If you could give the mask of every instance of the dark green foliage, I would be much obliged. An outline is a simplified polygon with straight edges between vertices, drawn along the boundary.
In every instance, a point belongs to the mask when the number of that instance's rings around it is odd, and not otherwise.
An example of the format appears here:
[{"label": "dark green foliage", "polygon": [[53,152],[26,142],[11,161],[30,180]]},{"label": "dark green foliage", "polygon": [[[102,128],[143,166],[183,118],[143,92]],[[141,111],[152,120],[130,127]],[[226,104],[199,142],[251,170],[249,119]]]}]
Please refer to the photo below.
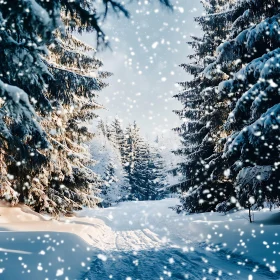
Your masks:
[{"label": "dark green foliage", "polygon": [[[83,144],[93,136],[83,123],[96,117],[92,110],[103,107],[94,102],[98,92],[106,85],[102,80],[111,74],[104,72],[97,72],[102,63],[91,55],[92,49],[70,35],[75,31],[80,33],[89,32],[95,32],[97,45],[101,47],[109,45],[101,28],[101,18],[106,16],[110,10],[118,14],[124,14],[127,18],[129,14],[122,2],[104,0],[100,6],[95,0],[52,0],[13,0],[0,3],[0,149],[0,195],[10,201],[17,202],[19,196],[20,200],[33,206],[37,211],[46,210],[51,212],[70,211],[74,208],[78,208],[83,204],[94,206],[98,200],[93,194],[98,193],[99,179],[86,167],[90,160],[87,156]],[[165,5],[170,7],[169,0],[159,0]]]},{"label": "dark green foliage", "polygon": [[[238,199],[241,206],[245,206],[251,196],[259,203],[267,197],[278,197],[279,176],[277,175],[279,155],[279,137],[276,131],[279,127],[279,48],[279,2],[274,0],[258,1],[214,1],[208,1],[205,16],[196,19],[202,27],[204,34],[203,38],[193,37],[191,44],[196,53],[189,58],[196,61],[183,66],[185,70],[194,75],[194,80],[182,84],[185,90],[175,96],[185,105],[184,110],[178,112],[179,116],[185,120],[181,128],[177,128],[183,139],[184,147],[176,153],[185,155],[186,161],[181,164],[181,168],[185,174],[187,180],[183,187],[184,192],[182,199],[183,207],[189,212],[213,210],[216,204],[234,197]],[[267,167],[271,172],[266,173]]]}]

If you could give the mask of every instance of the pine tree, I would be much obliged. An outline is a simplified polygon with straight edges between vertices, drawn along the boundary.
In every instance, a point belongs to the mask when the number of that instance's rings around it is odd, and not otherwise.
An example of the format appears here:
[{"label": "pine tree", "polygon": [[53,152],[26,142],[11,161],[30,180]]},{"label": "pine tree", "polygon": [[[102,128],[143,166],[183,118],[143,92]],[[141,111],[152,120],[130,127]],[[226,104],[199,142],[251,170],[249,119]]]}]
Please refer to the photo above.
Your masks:
[{"label": "pine tree", "polygon": [[105,207],[111,206],[114,203],[116,203],[122,200],[120,189],[121,187],[116,183],[118,183],[118,179],[116,175],[116,165],[112,162],[114,161],[109,161],[109,162],[106,168],[103,178],[104,183],[101,189],[101,190],[102,206]]},{"label": "pine tree", "polygon": [[125,147],[125,154],[126,162],[124,166],[130,185],[130,194],[129,199],[136,200],[153,200],[158,199],[164,195],[160,190],[164,187],[164,177],[161,159],[158,153],[155,152],[149,144],[147,144],[140,134],[140,130],[135,121],[134,124],[129,126],[126,130],[127,143]]},{"label": "pine tree", "polygon": [[120,151],[111,140],[107,138],[107,131],[103,128],[107,126],[101,120],[98,125],[96,133],[96,136],[90,143],[92,157],[97,161],[90,167],[95,173],[100,175],[103,180],[101,187],[101,191],[100,196],[102,200],[100,204],[101,206],[106,207],[118,202],[126,200],[129,192],[129,184],[125,174],[121,159]]},{"label": "pine tree", "polygon": [[110,139],[111,141],[120,152],[121,158],[122,163],[124,164],[126,163],[125,154],[125,149],[126,139],[120,120],[117,118],[115,118],[111,125],[109,129],[110,131]]},{"label": "pine tree", "polygon": [[107,125],[101,118],[98,122],[97,127],[98,130],[103,136],[108,138],[107,134],[108,132],[107,133],[108,128],[107,130]]},{"label": "pine tree", "polygon": [[229,80],[219,84],[219,93],[228,103],[231,111],[224,127],[228,135],[225,146],[224,157],[231,165],[229,171],[235,183],[235,195],[242,206],[246,206],[250,199],[260,204],[267,198],[274,199],[279,195],[279,184],[280,180],[278,168],[279,158],[279,136],[276,132],[279,127],[279,82],[279,34],[279,11],[280,5],[278,1],[247,1],[240,5],[237,1],[231,12],[236,18],[232,26],[232,30],[226,42],[219,47],[219,55],[217,60],[209,69],[215,68],[217,64],[223,65],[224,71],[231,71],[231,64],[238,62],[234,73]]},{"label": "pine tree", "polygon": [[42,58],[46,53],[46,45],[51,41],[52,33],[59,25],[59,9],[56,1],[38,3],[34,1],[18,1],[0,2],[0,56],[1,60],[0,79],[0,102],[1,112],[0,122],[1,170],[1,195],[7,199],[16,202],[19,200],[23,202],[27,197],[29,181],[40,169],[47,161],[44,151],[50,148],[50,144],[47,139],[47,135],[40,125],[40,118],[38,112],[44,117],[47,112],[51,110],[51,105],[45,94],[47,90],[47,80],[50,74]]},{"label": "pine tree", "polygon": [[[36,3],[35,1],[11,1],[0,6],[1,18],[1,57],[3,61],[3,66],[1,76],[1,98],[2,118],[1,143],[3,155],[6,165],[5,177],[1,179],[1,195],[9,200],[17,201],[19,195],[19,200],[33,206],[36,211],[46,210],[50,212],[68,211],[83,204],[95,205],[97,200],[93,195],[98,180],[86,166],[90,161],[86,154],[86,149],[79,145],[91,137],[85,126],[81,126],[82,122],[87,121],[95,116],[91,111],[100,106],[91,100],[95,93],[104,86],[100,79],[105,73],[97,74],[97,78],[86,76],[89,70],[95,72],[101,64],[98,60],[90,58],[79,51],[78,47],[84,48],[83,44],[73,38],[69,32],[58,31],[58,27],[62,28],[59,14],[69,11],[69,3],[63,2],[61,7],[57,1]],[[72,15],[68,15],[68,19],[83,18],[79,31],[83,31],[92,24],[92,19],[90,9],[77,0]],[[54,138],[53,134],[60,135],[60,140]],[[47,52],[47,45],[51,53],[50,57]]]},{"label": "pine tree", "polygon": [[222,148],[219,142],[221,135],[220,131],[227,112],[226,104],[220,100],[217,94],[219,83],[229,77],[217,68],[215,74],[210,77],[205,74],[209,66],[216,58],[215,48],[224,40],[224,36],[228,33],[229,26],[225,25],[221,25],[211,19],[213,13],[222,13],[221,4],[223,1],[203,1],[206,12],[206,16],[196,18],[196,20],[201,26],[204,33],[203,38],[192,37],[193,41],[188,43],[193,47],[195,53],[189,56],[190,62],[181,65],[185,70],[194,76],[192,80],[184,83],[180,83],[184,90],[175,96],[184,106],[183,110],[174,112],[183,120],[182,126],[175,129],[182,138],[182,147],[175,152],[177,155],[184,156],[185,160],[180,165],[180,171],[186,178],[185,182],[180,184],[183,194],[181,201],[185,210],[191,212],[210,210],[215,208],[215,205],[225,196],[224,189],[227,184],[230,189],[231,182],[225,179],[223,172],[226,168],[226,164],[222,159]]},{"label": "pine tree", "polygon": [[167,188],[168,186],[166,170],[166,165],[165,167],[164,161],[159,151],[154,147],[150,145],[149,145],[148,149],[150,153],[149,157],[148,170],[148,175],[150,188],[152,191],[153,195],[149,195],[150,199],[160,199],[166,197],[166,195],[170,193],[169,192]]},{"label": "pine tree", "polygon": [[99,192],[98,188],[102,185],[100,178],[87,167],[93,163],[87,148],[84,144],[93,138],[93,134],[89,132],[85,124],[98,116],[93,111],[103,107],[94,101],[98,91],[102,89],[105,85],[101,80],[110,74],[97,72],[102,63],[91,54],[94,50],[75,38],[69,33],[64,34],[57,34],[55,40],[49,48],[50,54],[46,59],[46,63],[53,78],[48,81],[48,92],[47,96],[52,106],[52,112],[50,116],[42,122],[44,129],[47,133],[48,139],[52,146],[46,154],[48,159],[48,163],[38,175],[37,180],[30,182],[28,196],[28,204],[33,205],[36,211],[46,210],[50,212],[65,212],[74,209],[79,209],[80,205],[95,206],[99,201],[97,197]]},{"label": "pine tree", "polygon": [[[235,202],[237,198],[243,207],[253,200],[259,203],[264,200],[265,196],[272,198],[278,196],[279,175],[277,175],[279,152],[279,138],[275,131],[278,127],[278,108],[279,104],[278,85],[278,40],[279,2],[266,0],[262,1],[206,1],[208,14],[198,20],[206,34],[203,39],[197,40],[191,45],[198,51],[190,58],[208,62],[201,66],[199,75],[193,69],[199,69],[192,65],[184,68],[195,76],[194,80],[184,84],[186,91],[176,96],[186,105],[186,111],[178,112],[186,121],[179,130],[184,139],[183,143],[187,148],[176,152],[186,155],[187,162],[181,164],[187,178],[184,189],[188,191],[182,199],[185,209],[191,212],[202,210],[212,209],[215,204],[224,200]],[[214,49],[209,43],[209,38],[214,38]],[[204,50],[215,50],[209,59],[209,54]],[[202,53],[208,54],[203,59]]]},{"label": "pine tree", "polygon": [[139,130],[135,123],[133,124],[135,125],[130,125],[126,128],[125,133],[125,137],[126,139],[124,147],[124,159],[125,159],[123,163],[124,164],[124,168],[128,178],[132,175],[135,166],[136,152],[136,147],[138,143],[140,140],[139,134]]}]

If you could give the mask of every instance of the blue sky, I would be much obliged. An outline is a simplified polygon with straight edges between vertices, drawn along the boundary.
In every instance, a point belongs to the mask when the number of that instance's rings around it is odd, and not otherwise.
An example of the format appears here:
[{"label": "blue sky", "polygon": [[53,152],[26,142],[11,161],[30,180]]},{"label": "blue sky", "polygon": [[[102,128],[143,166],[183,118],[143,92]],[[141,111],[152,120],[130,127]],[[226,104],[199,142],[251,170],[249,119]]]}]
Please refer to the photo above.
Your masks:
[{"label": "blue sky", "polygon": [[[189,78],[187,74],[179,65],[186,61],[186,56],[193,52],[186,43],[192,33],[197,35],[201,32],[193,18],[201,14],[201,5],[199,0],[179,0],[173,1],[175,8],[173,13],[157,4],[146,1],[135,2],[127,6],[131,13],[131,19],[118,18],[114,16],[110,16],[103,27],[111,43],[112,51],[108,50],[96,54],[104,63],[103,70],[109,71],[114,74],[107,82],[111,85],[101,92],[99,100],[108,109],[100,113],[101,117],[110,121],[117,115],[125,125],[135,120],[139,125],[144,135],[151,137],[163,133],[168,133],[174,127],[179,126],[180,120],[171,110],[182,108],[181,104],[171,97],[181,89],[176,86],[176,82],[185,81]],[[94,45],[94,36],[84,35],[83,40]]]}]

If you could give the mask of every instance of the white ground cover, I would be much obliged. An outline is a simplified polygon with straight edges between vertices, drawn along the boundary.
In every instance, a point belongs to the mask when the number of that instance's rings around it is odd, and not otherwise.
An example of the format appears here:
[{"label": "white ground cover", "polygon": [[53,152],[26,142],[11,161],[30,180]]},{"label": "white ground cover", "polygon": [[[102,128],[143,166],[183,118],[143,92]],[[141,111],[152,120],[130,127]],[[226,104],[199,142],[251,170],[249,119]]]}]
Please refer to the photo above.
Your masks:
[{"label": "white ground cover", "polygon": [[280,209],[258,211],[254,212],[254,223],[250,224],[248,220],[248,214],[246,210],[226,215],[219,213],[210,213],[189,215],[177,214],[169,208],[179,203],[177,199],[172,198],[159,201],[137,202],[125,202],[113,207],[105,209],[85,209],[76,213],[75,217],[62,218],[58,221],[49,218],[35,213],[24,206],[18,207],[9,207],[3,204],[0,208],[0,279],[113,279],[204,279],[262,279],[280,279],[279,268],[280,270]]}]

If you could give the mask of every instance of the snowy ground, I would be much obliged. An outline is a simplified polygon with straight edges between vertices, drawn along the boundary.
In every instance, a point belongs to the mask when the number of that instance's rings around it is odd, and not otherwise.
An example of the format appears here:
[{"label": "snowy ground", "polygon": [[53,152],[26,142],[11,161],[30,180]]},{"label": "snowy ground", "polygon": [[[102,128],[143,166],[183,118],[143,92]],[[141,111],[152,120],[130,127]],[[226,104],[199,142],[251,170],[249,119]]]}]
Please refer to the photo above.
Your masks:
[{"label": "snowy ground", "polygon": [[267,211],[255,212],[255,222],[251,225],[247,219],[247,210],[227,215],[216,213],[197,214],[188,216],[177,214],[169,208],[178,203],[178,199],[167,199],[162,201],[136,202],[127,202],[111,208],[91,210],[86,209],[77,213],[77,217],[65,218],[58,222],[33,213],[25,207],[10,208],[5,206],[0,207],[0,236],[1,240],[0,259],[0,279],[145,279],[213,279],[280,279],[280,247],[279,243],[280,227],[280,212],[278,208],[271,212]]}]

